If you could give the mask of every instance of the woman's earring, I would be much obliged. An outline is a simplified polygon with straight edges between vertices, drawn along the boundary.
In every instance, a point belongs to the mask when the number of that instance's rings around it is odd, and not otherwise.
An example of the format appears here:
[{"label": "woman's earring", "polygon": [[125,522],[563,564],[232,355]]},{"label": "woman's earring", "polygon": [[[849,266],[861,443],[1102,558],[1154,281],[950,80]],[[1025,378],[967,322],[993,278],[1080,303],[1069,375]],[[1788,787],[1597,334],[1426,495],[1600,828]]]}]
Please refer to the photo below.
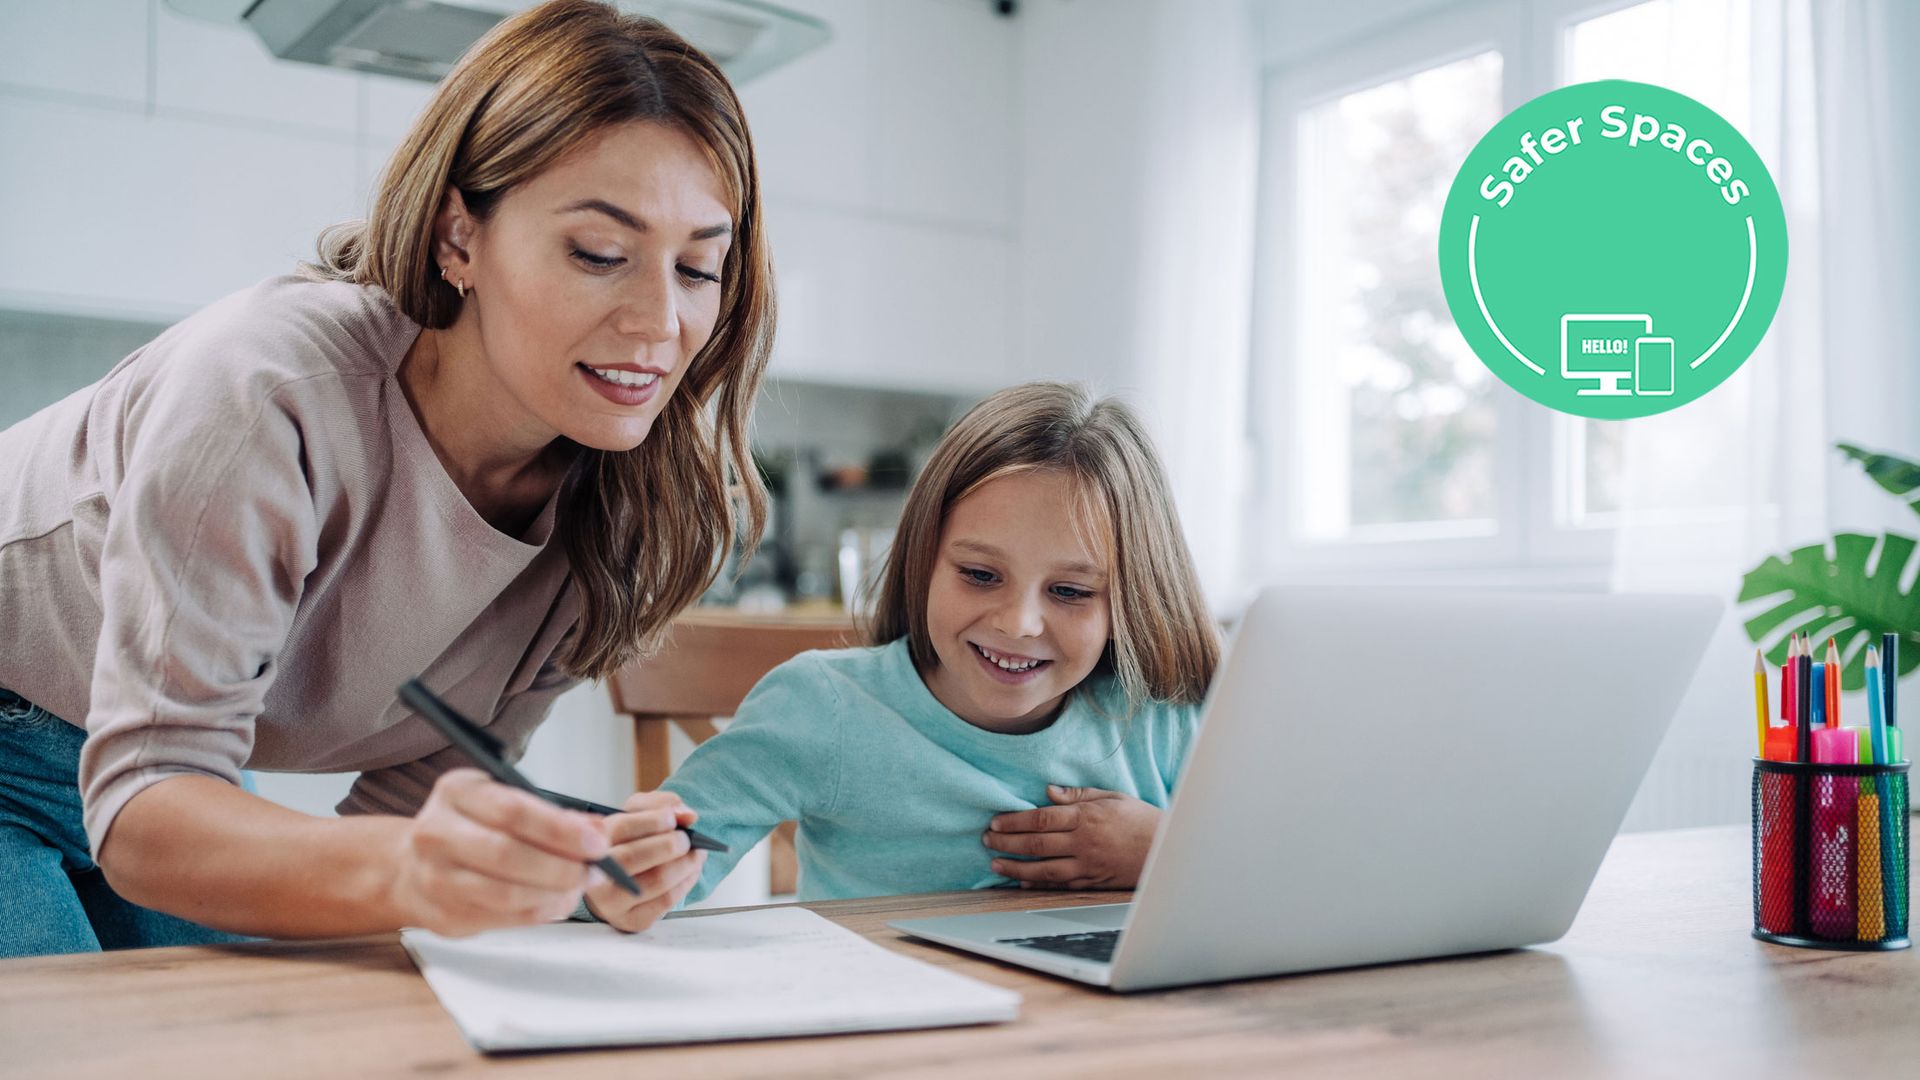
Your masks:
[{"label": "woman's earring", "polygon": [[464,301],[466,295],[467,287],[464,278],[456,282],[456,289],[460,298]]}]

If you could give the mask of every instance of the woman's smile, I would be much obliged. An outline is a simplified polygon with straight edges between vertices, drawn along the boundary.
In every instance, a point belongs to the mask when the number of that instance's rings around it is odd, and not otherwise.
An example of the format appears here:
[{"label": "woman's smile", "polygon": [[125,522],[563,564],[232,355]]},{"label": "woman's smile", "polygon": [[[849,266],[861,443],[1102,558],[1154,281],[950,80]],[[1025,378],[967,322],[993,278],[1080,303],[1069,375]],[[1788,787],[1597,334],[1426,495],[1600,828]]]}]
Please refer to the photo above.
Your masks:
[{"label": "woman's smile", "polygon": [[654,368],[642,368],[632,365],[597,367],[581,362],[574,365],[582,378],[598,393],[615,404],[632,407],[643,406],[654,399],[667,373]]}]

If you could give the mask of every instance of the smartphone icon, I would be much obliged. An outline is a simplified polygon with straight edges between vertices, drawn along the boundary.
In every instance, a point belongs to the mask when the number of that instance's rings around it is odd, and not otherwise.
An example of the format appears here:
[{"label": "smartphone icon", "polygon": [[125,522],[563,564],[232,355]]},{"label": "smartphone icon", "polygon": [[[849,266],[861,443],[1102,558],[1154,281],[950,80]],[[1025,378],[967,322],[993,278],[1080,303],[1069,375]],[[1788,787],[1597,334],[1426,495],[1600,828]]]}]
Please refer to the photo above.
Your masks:
[{"label": "smartphone icon", "polygon": [[1635,340],[1635,361],[1634,394],[1640,396],[1669,396],[1675,393],[1675,351],[1673,339],[1662,337],[1640,337]]}]

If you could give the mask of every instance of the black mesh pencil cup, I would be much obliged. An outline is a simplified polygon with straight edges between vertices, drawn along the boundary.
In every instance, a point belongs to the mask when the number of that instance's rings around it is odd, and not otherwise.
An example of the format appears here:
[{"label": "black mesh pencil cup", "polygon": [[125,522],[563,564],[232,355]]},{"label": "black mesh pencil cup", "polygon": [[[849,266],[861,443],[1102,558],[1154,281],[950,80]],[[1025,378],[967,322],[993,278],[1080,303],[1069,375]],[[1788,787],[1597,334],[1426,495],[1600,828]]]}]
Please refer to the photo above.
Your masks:
[{"label": "black mesh pencil cup", "polygon": [[1753,937],[1774,943],[1813,948],[1870,951],[1908,948],[1908,764],[1826,764],[1755,760],[1752,787],[1753,873]]}]

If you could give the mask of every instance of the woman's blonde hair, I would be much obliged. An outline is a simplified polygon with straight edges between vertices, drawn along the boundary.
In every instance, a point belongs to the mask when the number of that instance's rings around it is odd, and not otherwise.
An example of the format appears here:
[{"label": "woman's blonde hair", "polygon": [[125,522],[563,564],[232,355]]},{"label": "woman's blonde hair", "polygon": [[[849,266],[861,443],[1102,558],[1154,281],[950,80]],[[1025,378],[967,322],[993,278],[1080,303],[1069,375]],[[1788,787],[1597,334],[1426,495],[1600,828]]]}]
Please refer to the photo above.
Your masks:
[{"label": "woman's blonde hair", "polygon": [[1134,708],[1148,699],[1195,704],[1203,699],[1219,659],[1219,636],[1203,598],[1165,476],[1145,430],[1130,409],[1114,399],[1094,399],[1080,387],[1056,382],[1033,382],[998,391],[974,407],[945,435],[912,489],[877,588],[876,603],[867,627],[868,642],[880,646],[907,636],[914,660],[924,671],[938,664],[927,629],[927,600],[946,518],[953,505],[991,480],[1022,471],[1054,470],[1073,479],[1077,497],[1070,513],[1083,538],[1107,557],[1112,636],[1098,668],[1114,675]]},{"label": "woman's blonde hair", "polygon": [[715,328],[641,446],[621,453],[582,447],[561,486],[557,531],[565,545],[583,613],[559,662],[582,677],[604,677],[655,645],[667,623],[710,585],[735,534],[735,497],[743,504],[749,549],[765,528],[766,492],[749,458],[747,428],[772,341],[775,306],[755,158],[744,112],[727,79],[709,59],[657,20],[621,14],[596,0],[552,0],[503,21],[474,46],[448,75],[385,167],[368,219],[334,226],[320,236],[318,261],[303,268],[311,276],[378,286],[415,322],[434,330],[452,325],[464,300],[441,276],[434,255],[435,216],[449,188],[458,189],[472,217],[485,221],[502,196],[607,129],[640,120],[672,125],[702,146],[731,203],[733,242],[723,265],[720,308]]}]

